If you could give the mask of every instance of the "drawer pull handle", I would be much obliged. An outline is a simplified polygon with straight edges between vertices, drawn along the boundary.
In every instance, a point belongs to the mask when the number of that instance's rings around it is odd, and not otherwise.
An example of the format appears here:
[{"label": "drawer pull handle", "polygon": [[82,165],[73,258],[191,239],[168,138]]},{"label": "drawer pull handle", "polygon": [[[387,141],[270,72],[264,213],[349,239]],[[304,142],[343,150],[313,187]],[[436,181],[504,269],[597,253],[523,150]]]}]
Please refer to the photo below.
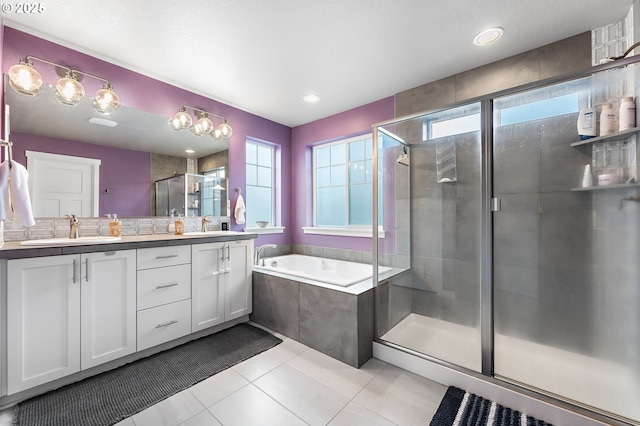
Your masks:
[{"label": "drawer pull handle", "polygon": [[156,328],[161,328],[169,326],[177,323],[179,321],[175,320],[173,320],[166,323],[156,325],[155,329]]},{"label": "drawer pull handle", "polygon": [[176,286],[179,284],[177,283],[169,283],[171,284],[160,285],[155,287],[155,289],[162,289],[171,287]]},{"label": "drawer pull handle", "polygon": [[158,256],[157,255],[156,260],[162,259],[166,259],[171,258],[178,257],[178,254],[171,254],[173,255]]}]

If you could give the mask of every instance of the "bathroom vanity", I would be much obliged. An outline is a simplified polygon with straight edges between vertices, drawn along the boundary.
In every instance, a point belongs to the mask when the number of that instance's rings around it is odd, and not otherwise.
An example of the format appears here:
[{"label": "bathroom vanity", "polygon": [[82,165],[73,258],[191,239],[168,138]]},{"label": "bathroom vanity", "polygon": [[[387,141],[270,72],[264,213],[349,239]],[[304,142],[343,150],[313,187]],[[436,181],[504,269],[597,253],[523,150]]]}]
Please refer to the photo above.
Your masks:
[{"label": "bathroom vanity", "polygon": [[155,235],[123,237],[121,241],[98,244],[26,247],[16,242],[4,244],[0,251],[0,275],[2,282],[0,297],[1,326],[0,351],[1,366],[0,383],[0,409],[30,397],[223,329],[247,320],[252,308],[252,285],[251,278],[254,234],[230,233],[222,236],[189,236]]}]

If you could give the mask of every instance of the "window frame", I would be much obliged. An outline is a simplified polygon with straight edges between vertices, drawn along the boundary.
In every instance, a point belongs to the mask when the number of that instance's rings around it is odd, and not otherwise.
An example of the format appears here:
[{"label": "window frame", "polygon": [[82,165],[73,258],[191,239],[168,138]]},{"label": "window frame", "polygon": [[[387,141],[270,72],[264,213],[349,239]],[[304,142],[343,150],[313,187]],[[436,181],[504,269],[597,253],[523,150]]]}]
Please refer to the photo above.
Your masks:
[{"label": "window frame", "polygon": [[[363,183],[353,184],[349,182],[349,170],[352,162],[349,155],[349,147],[351,143],[368,140],[372,141],[373,133],[365,133],[365,134],[344,138],[330,142],[317,144],[311,147],[311,161],[312,209],[312,226],[302,228],[305,234],[312,234],[342,236],[365,237],[372,237],[372,224],[350,224],[350,208],[349,203],[350,191],[353,186]],[[345,200],[344,217],[345,225],[319,225],[317,222],[317,207],[318,203],[317,194],[317,175],[316,150],[324,148],[328,148],[339,145],[344,146],[345,156],[345,180],[344,184],[345,190]],[[384,238],[384,231],[381,225],[379,228],[379,237]],[[365,157],[363,160],[356,161],[373,161],[374,152],[370,158]],[[373,178],[368,182],[373,189]]]},{"label": "window frame", "polygon": [[[279,220],[280,220],[277,189],[278,179],[278,145],[248,137],[245,140],[245,180],[246,178],[247,165],[258,167],[266,168],[268,167],[257,164],[258,158],[256,158],[256,163],[248,163],[246,154],[248,145],[254,145],[259,148],[266,148],[270,150],[271,160],[270,172],[271,214],[271,218],[269,218],[269,225],[264,228],[258,227],[255,223],[251,224],[247,221],[245,224],[245,230],[257,233],[281,233],[285,230],[280,225]],[[248,187],[260,187],[264,188],[267,186],[261,185],[251,185],[245,181],[247,197],[247,207],[251,209],[251,201],[248,196],[249,191]],[[255,182],[259,183],[257,174]]]}]

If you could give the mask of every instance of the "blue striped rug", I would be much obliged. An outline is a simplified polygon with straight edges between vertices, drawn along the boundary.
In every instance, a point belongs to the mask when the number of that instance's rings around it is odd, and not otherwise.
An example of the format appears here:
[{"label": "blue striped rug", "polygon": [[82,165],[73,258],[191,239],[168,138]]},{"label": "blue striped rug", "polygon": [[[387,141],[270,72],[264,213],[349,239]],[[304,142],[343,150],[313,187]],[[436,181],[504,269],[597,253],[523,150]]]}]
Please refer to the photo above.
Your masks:
[{"label": "blue striped rug", "polygon": [[485,425],[490,426],[552,426],[551,424],[536,419],[523,413],[518,412],[502,406],[492,401],[488,400],[455,387],[450,386],[444,396],[439,407],[429,426],[456,426],[468,425],[481,426]]}]

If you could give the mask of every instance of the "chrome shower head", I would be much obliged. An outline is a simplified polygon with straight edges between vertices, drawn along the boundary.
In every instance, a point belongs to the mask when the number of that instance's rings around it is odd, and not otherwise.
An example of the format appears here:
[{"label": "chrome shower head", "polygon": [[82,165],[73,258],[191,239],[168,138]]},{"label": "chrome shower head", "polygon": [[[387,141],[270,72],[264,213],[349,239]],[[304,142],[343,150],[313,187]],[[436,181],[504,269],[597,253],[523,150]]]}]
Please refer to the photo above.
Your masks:
[{"label": "chrome shower head", "polygon": [[398,158],[397,159],[397,163],[407,166],[410,166],[410,161],[405,146],[403,146],[403,154],[400,154]]}]

